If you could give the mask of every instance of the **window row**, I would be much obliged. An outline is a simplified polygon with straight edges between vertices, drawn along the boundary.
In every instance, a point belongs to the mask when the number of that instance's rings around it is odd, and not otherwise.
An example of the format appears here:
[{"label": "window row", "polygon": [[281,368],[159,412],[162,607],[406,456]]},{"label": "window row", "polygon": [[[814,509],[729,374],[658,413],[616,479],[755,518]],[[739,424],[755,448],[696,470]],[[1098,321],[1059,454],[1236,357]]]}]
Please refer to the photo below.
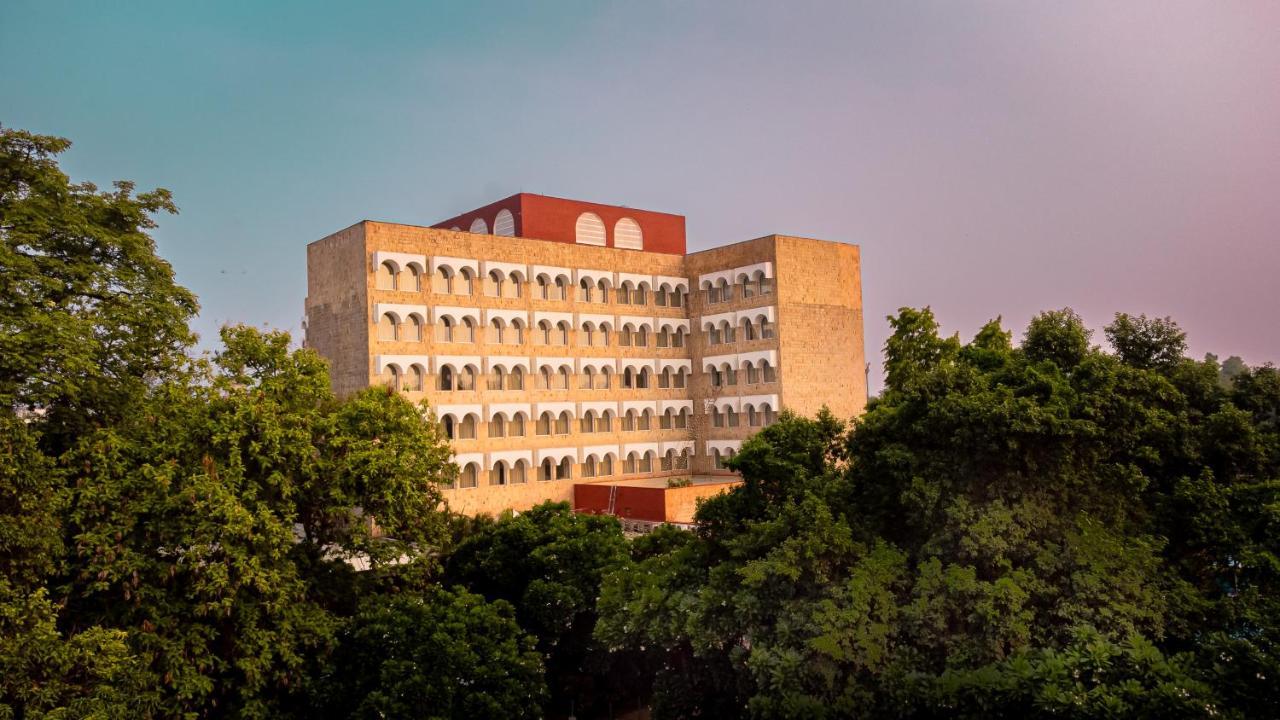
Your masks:
[{"label": "window row", "polygon": [[[758,363],[745,363],[745,380],[743,384],[751,385],[777,382],[777,375],[776,368],[766,360],[762,360]],[[712,387],[735,386],[739,384],[740,376],[740,370],[727,363],[723,363],[718,367],[709,368],[709,376]]]},{"label": "window row", "polygon": [[778,413],[767,403],[763,403],[757,407],[747,403],[740,412],[730,408],[723,410],[713,407],[711,411],[712,426],[717,428],[730,427],[738,427],[742,425],[743,416],[745,416],[745,424],[750,427],[766,427],[776,422]]},{"label": "window row", "polygon": [[716,283],[704,282],[702,288],[705,304],[717,304],[731,301],[736,296],[744,299],[754,297],[758,295],[768,295],[773,293],[773,279],[766,276],[763,271],[756,271],[751,277],[746,274],[740,274],[734,283],[730,284],[726,278],[721,278]]},{"label": "window row", "polygon": [[[579,302],[606,304],[612,299],[616,304],[642,306],[650,304],[661,307],[684,307],[685,293],[683,287],[662,283],[655,290],[647,282],[635,283],[626,280],[615,289],[609,281],[583,278],[573,299]],[[545,300],[569,300],[571,283],[565,274],[552,277],[541,273],[530,283],[518,272],[508,273],[495,269],[487,274],[483,292],[486,297],[516,299],[524,297],[527,292],[533,292],[532,297]],[[431,274],[431,291],[437,294],[471,296],[475,294],[479,279],[470,267],[464,267],[456,271],[450,267],[442,265]],[[376,289],[385,290],[420,291],[424,288],[422,275],[415,264],[398,271],[393,261],[385,261],[379,265],[375,282]]]},{"label": "window row", "polygon": [[707,330],[706,340],[708,345],[716,345],[734,343],[738,341],[750,341],[760,339],[772,339],[775,335],[774,325],[762,315],[757,317],[755,321],[749,318],[743,318],[737,326],[725,320]]},{"label": "window row", "polygon": [[[638,327],[628,322],[615,332],[608,323],[597,323],[586,321],[576,333],[579,347],[607,347],[613,344],[623,347],[637,347],[680,348],[686,346],[688,333],[684,328],[665,325],[655,334],[645,324]],[[422,318],[416,313],[410,315],[401,323],[393,313],[383,313],[378,322],[377,336],[380,341],[403,341],[418,342],[424,339],[425,326]],[[446,343],[477,343],[478,329],[475,322],[468,316],[457,320],[450,316],[441,316],[434,326],[434,341]],[[526,327],[522,320],[514,319],[509,323],[500,318],[493,318],[486,329],[484,340],[487,344],[520,345],[526,343]],[[569,322],[541,320],[533,329],[531,340],[534,345],[559,346],[570,346],[573,330]]]},{"label": "window row", "polygon": [[[602,456],[591,454],[581,463],[575,463],[569,455],[558,459],[546,458],[536,467],[536,480],[542,482],[573,479],[577,468],[577,477],[586,478],[609,477],[618,474],[632,474],[668,471],[687,470],[690,466],[690,454],[688,450],[677,452],[673,448],[660,456],[652,450],[644,453],[631,452],[620,463],[614,453],[607,453]],[[497,462],[485,473],[487,485],[494,486],[528,483],[531,469],[526,461],[522,459],[513,463]],[[460,468],[458,477],[451,486],[456,489],[479,487],[481,479],[480,465],[470,461]],[[721,466],[717,456],[717,468]]]},{"label": "window row", "polygon": [[[688,428],[691,414],[687,407],[677,410],[670,408],[660,415],[647,408],[640,411],[631,409],[620,415],[611,410],[598,411],[588,410],[578,421],[578,430],[583,433],[625,432],[683,429]],[[503,438],[526,437],[532,424],[532,433],[537,436],[570,435],[573,422],[573,416],[566,410],[556,415],[547,410],[531,423],[525,413],[517,412],[508,417],[501,413],[495,413],[486,425],[487,438]],[[480,420],[473,412],[459,418],[450,413],[440,419],[442,430],[449,440],[464,440],[477,439]]]},{"label": "window row", "polygon": [[[588,366],[578,373],[577,389],[608,389],[614,386],[625,389],[682,389],[688,387],[691,371],[686,368],[673,369],[668,367],[657,373],[646,367],[638,370],[628,367],[618,373],[605,366],[599,370]],[[531,388],[549,390],[574,388],[572,369],[567,365],[557,368],[542,366],[528,382],[525,371],[520,365],[509,370],[497,365],[484,375],[485,388],[489,390],[525,390],[531,381]],[[481,374],[471,364],[456,369],[450,364],[441,365],[436,377],[435,389],[441,391],[475,391]],[[412,364],[404,372],[394,365],[387,365],[382,374],[382,383],[396,390],[419,392],[426,389],[426,373],[421,365]]]}]

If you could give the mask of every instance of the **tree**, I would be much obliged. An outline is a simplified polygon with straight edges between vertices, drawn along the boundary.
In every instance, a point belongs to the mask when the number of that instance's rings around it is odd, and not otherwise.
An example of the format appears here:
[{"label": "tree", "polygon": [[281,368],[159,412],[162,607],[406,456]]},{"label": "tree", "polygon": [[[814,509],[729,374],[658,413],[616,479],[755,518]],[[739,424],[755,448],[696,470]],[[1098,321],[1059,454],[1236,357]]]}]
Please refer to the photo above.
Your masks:
[{"label": "tree", "polygon": [[1134,317],[1124,313],[1117,313],[1113,322],[1105,328],[1105,334],[1116,353],[1123,362],[1142,369],[1169,368],[1183,359],[1186,349],[1186,335],[1170,317],[1148,319],[1144,314]]},{"label": "tree", "polygon": [[71,145],[64,139],[0,127],[0,266],[6,270],[0,274],[0,405],[13,411],[37,409],[46,415],[43,439],[55,445],[69,434],[126,416],[131,399],[138,397],[147,384],[171,375],[185,363],[185,352],[193,337],[186,324],[198,309],[194,295],[175,283],[170,265],[158,257],[148,231],[155,226],[153,214],[177,212],[169,192],[163,189],[135,194],[132,182],[117,181],[112,192],[100,192],[92,183],[73,183],[59,169],[55,158]]},{"label": "tree", "polygon": [[487,602],[481,596],[463,591],[429,587],[421,591],[371,598],[342,632],[333,668],[320,685],[324,694],[323,713],[329,717],[376,717],[400,720],[415,718],[537,718],[545,695],[541,659],[535,647],[535,638],[525,633],[515,621],[513,608],[505,601]]},{"label": "tree", "polygon": [[[305,691],[315,660],[330,650],[338,624],[309,585],[307,575],[360,555],[375,566],[425,551],[439,532],[439,485],[452,477],[446,449],[436,427],[408,402],[383,388],[372,388],[340,403],[329,392],[326,367],[311,350],[288,351],[288,335],[235,327],[222,330],[225,347],[211,366],[198,362],[190,378],[161,385],[152,393],[144,415],[86,435],[69,454],[77,475],[69,517],[74,546],[68,616],[76,622],[128,629],[130,646],[153,676],[142,704],[161,714],[202,713],[211,709],[245,715],[269,715],[291,696]],[[389,538],[380,540],[356,508],[372,512]]]},{"label": "tree", "polygon": [[1040,313],[1029,324],[1023,338],[1022,349],[1028,358],[1034,361],[1050,361],[1065,371],[1078,365],[1088,354],[1091,331],[1087,329],[1079,315],[1069,308]]},{"label": "tree", "polygon": [[595,605],[603,575],[626,561],[626,545],[615,517],[575,514],[566,503],[545,503],[517,515],[507,514],[463,541],[445,561],[444,581],[482,595],[492,601],[503,600],[513,605],[519,625],[536,635],[547,665],[547,685],[551,692],[549,712],[568,712],[571,704],[584,715],[593,702],[607,702],[610,693],[592,636],[596,620]]},{"label": "tree", "polygon": [[846,431],[824,431],[822,419],[789,418],[747,440],[734,465],[744,474],[742,486],[701,506],[699,531],[681,542],[664,536],[634,547],[632,564],[605,577],[596,635],[614,651],[644,654],[654,675],[654,717],[697,717],[709,707],[719,717],[1024,717],[1033,713],[1070,717],[1251,717],[1270,713],[1278,694],[1266,681],[1277,673],[1280,524],[1280,374],[1265,366],[1239,374],[1228,393],[1217,385],[1217,365],[1167,357],[1181,337],[1169,320],[1150,333],[1159,351],[1113,355],[1089,346],[1089,332],[1069,309],[1033,318],[1018,349],[995,320],[968,344],[950,349],[925,311],[902,312],[885,352],[893,355],[894,386]]}]

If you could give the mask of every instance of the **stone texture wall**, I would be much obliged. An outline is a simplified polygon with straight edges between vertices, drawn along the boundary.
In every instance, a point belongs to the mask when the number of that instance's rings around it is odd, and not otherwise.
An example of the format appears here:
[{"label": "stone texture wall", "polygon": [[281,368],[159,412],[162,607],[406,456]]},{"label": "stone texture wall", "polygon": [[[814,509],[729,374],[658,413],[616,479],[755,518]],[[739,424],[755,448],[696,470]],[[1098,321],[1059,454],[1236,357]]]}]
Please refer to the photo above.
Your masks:
[{"label": "stone texture wall", "polygon": [[366,223],[361,222],[310,244],[307,249],[308,293],[305,302],[306,323],[304,345],[315,350],[328,361],[334,391],[340,395],[347,395],[369,385],[369,351],[370,343],[368,316],[369,260],[366,252],[365,231]]}]

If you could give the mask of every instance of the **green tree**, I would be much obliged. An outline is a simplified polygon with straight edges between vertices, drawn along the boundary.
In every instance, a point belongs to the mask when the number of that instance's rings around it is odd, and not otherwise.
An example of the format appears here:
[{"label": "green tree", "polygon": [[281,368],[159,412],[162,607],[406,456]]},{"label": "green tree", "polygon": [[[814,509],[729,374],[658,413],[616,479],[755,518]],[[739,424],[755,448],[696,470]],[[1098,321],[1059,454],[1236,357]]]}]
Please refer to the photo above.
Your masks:
[{"label": "green tree", "polygon": [[515,621],[513,608],[505,601],[487,602],[480,595],[430,586],[423,591],[371,598],[342,632],[332,671],[323,680],[324,715],[332,717],[407,719],[541,718],[541,705],[545,697],[541,659],[532,636],[525,633]]},{"label": "green tree", "polygon": [[1087,329],[1079,315],[1069,308],[1044,312],[1033,318],[1023,337],[1022,350],[1031,361],[1048,361],[1065,370],[1075,367],[1086,357],[1090,350],[1091,331]]},{"label": "green tree", "polygon": [[183,365],[192,336],[186,324],[198,309],[194,295],[175,283],[171,266],[156,255],[155,246],[147,231],[154,227],[153,214],[177,212],[169,192],[163,189],[135,194],[132,182],[117,181],[113,191],[103,192],[90,183],[74,183],[59,169],[55,158],[71,145],[64,139],[0,127],[0,268],[0,406],[16,410],[38,409],[45,417],[44,440],[57,449],[67,435],[122,418],[147,384],[169,376]]},{"label": "green tree", "polygon": [[1120,359],[1127,364],[1146,369],[1168,368],[1183,360],[1186,349],[1186,335],[1171,318],[1147,318],[1144,314],[1134,317],[1124,313],[1117,313],[1113,322],[1105,328],[1106,337]]},{"label": "green tree", "polygon": [[592,636],[596,620],[595,607],[603,575],[626,561],[626,546],[619,523],[614,517],[576,514],[566,503],[546,503],[515,515],[507,514],[465,539],[445,562],[445,581],[514,606],[518,624],[538,637],[538,648],[546,657],[547,681],[553,713],[569,712],[571,705],[581,714],[590,714],[593,701],[607,702],[611,690]]}]

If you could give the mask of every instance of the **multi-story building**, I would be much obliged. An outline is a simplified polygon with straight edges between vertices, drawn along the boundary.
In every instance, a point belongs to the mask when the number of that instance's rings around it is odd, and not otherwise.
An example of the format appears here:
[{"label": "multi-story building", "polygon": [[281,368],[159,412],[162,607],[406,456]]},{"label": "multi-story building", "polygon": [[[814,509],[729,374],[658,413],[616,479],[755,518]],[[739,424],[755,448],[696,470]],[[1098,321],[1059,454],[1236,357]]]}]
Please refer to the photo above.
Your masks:
[{"label": "multi-story building", "polygon": [[[335,391],[342,395],[378,383],[392,384],[413,400],[426,399],[452,441],[461,476],[445,494],[452,507],[465,513],[522,509],[548,499],[576,501],[576,506],[655,520],[683,520],[697,497],[719,489],[734,476],[722,465],[751,433],[773,422],[782,408],[811,416],[824,406],[846,419],[862,412],[866,401],[859,249],[854,245],[773,234],[686,255],[683,216],[521,193],[430,227],[363,221],[308,245],[307,344],[329,360]],[[665,509],[619,508],[618,488],[647,488],[649,505],[665,503]],[[692,487],[666,490],[671,478],[689,478]]]}]

